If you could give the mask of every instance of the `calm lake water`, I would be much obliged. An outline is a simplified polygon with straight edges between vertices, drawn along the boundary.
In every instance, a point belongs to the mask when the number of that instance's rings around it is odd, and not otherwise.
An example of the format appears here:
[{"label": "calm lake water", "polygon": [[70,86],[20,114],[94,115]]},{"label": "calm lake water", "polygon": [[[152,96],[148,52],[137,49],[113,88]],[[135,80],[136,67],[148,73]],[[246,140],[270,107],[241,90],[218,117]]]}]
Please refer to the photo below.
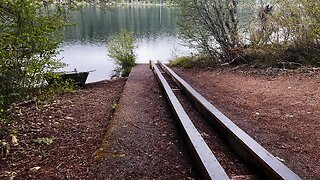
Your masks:
[{"label": "calm lake water", "polygon": [[74,12],[71,21],[77,25],[65,28],[64,33],[65,42],[61,47],[62,51],[58,57],[64,62],[68,64],[68,67],[61,69],[64,71],[69,71],[75,68],[79,71],[84,71],[97,70],[94,72],[90,73],[87,82],[92,82],[109,79],[115,67],[114,62],[108,56],[107,43],[111,36],[117,33],[122,29],[126,29],[135,32],[138,47],[135,51],[137,55],[137,63],[146,63],[150,60],[166,62],[179,55],[186,55],[190,52],[189,48],[182,45],[183,42],[178,38],[176,25],[177,19],[177,9],[160,6],[121,7],[115,10],[109,11],[103,11],[96,7],[88,6],[79,11]]}]

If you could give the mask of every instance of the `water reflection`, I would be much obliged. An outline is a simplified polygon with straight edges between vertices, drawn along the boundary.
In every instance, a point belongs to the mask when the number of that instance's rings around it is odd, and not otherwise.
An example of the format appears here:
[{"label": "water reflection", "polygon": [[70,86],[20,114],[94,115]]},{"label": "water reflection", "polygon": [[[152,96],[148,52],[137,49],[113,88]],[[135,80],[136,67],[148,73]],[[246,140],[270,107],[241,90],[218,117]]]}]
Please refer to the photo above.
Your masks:
[{"label": "water reflection", "polygon": [[181,45],[182,41],[177,38],[177,29],[176,25],[177,19],[175,15],[178,9],[159,6],[152,7],[148,6],[134,7],[122,7],[116,10],[106,12],[91,6],[87,6],[81,10],[72,14],[71,22],[75,23],[78,25],[65,28],[64,33],[65,43],[60,47],[63,51],[58,58],[63,58],[63,62],[70,65],[62,70],[72,70],[75,68],[80,71],[89,71],[94,69],[96,71],[90,74],[87,82],[92,82],[110,78],[110,76],[115,66],[112,60],[107,56],[107,46],[108,38],[123,29],[134,31],[138,41],[137,43],[138,47],[136,51],[138,56],[137,63],[146,63],[150,60],[158,60],[166,62],[174,56],[188,53],[189,49]]}]

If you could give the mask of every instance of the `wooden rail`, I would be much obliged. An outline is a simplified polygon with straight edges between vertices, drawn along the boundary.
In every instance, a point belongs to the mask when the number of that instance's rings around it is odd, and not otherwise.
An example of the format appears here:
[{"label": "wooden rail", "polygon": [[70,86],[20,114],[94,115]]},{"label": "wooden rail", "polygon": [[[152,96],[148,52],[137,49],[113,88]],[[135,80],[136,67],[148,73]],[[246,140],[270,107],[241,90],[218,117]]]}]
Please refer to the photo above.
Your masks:
[{"label": "wooden rail", "polygon": [[210,179],[225,180],[229,178],[220,164],[217,160],[208,146],[205,142],[202,137],[193,124],[175,95],[174,94],[168,83],[165,79],[156,65],[152,62],[152,68],[155,74],[165,93],[169,103],[172,108],[176,118],[179,120],[179,123],[184,134],[189,147],[196,161],[198,170],[204,179]]},{"label": "wooden rail", "polygon": [[247,134],[222,113],[201,95],[195,90],[185,81],[164,64],[161,64],[162,69],[166,72],[171,79],[180,87],[183,92],[193,103],[199,112],[218,129],[221,135],[224,136],[228,143],[232,148],[242,159],[258,168],[264,175],[270,179],[280,179],[297,180],[301,178],[288,168]]}]

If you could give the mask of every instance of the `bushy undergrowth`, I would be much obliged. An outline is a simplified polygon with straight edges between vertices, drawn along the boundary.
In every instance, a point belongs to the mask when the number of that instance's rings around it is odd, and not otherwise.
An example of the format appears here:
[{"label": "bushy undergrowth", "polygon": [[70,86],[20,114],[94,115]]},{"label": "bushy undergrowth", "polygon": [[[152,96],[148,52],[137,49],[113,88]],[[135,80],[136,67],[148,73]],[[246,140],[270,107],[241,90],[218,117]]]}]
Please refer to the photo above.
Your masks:
[{"label": "bushy undergrowth", "polygon": [[7,110],[12,103],[16,103],[27,100],[40,99],[39,91],[42,95],[47,90],[42,90],[46,83],[45,77],[50,73],[64,66],[65,65],[54,58],[59,52],[58,48],[61,38],[60,29],[66,25],[65,15],[61,9],[57,8],[50,8],[44,4],[42,0],[33,0],[15,1],[5,0],[0,2],[0,90],[0,121],[7,121],[9,114]]},{"label": "bushy undergrowth", "polygon": [[[320,45],[310,45],[290,46],[288,47],[281,44],[273,44],[271,45],[257,46],[247,47],[243,49],[240,56],[232,61],[225,64],[236,65],[248,65],[260,68],[267,68],[272,67],[284,69],[296,69],[302,67],[320,67]],[[194,56],[192,57],[179,57],[171,61],[170,60],[170,65],[186,68],[191,68],[195,67],[198,68],[202,68],[215,67],[222,64],[217,61],[209,57],[201,56]]]},{"label": "bushy undergrowth", "polygon": [[298,47],[291,46],[287,47],[282,45],[266,45],[261,47],[255,48],[257,47],[248,48],[244,50],[243,63],[254,65],[258,67],[271,67],[286,68],[293,69],[298,68],[301,66],[320,67],[320,45],[311,45],[307,46],[307,45],[303,46],[301,45]]},{"label": "bushy undergrowth", "polygon": [[320,24],[319,16],[320,10],[320,1],[316,0],[279,0],[257,1],[242,1],[232,0],[228,1],[212,0],[201,0],[197,1],[191,0],[177,0],[181,10],[179,23],[180,35],[190,47],[195,48],[201,55],[208,56],[217,61],[217,63],[228,64],[253,63],[263,66],[272,66],[281,63],[289,62],[306,66],[319,66]]},{"label": "bushy undergrowth", "polygon": [[195,67],[200,68],[206,68],[214,66],[217,64],[216,61],[211,59],[212,58],[201,56],[182,56],[184,57],[179,57],[170,61],[170,65],[175,66],[186,68],[191,68]]}]

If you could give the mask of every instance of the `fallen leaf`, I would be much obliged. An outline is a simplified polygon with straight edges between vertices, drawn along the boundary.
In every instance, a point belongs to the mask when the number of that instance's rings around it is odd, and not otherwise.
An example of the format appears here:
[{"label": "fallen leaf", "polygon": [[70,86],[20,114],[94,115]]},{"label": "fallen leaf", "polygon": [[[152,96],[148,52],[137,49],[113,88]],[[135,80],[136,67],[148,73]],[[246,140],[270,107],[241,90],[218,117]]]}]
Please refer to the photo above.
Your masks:
[{"label": "fallen leaf", "polygon": [[53,139],[51,138],[36,138],[38,139],[33,139],[32,142],[39,143],[39,144],[42,143],[49,145],[53,143]]},{"label": "fallen leaf", "polygon": [[35,167],[34,167],[29,170],[30,172],[34,172],[38,171],[41,167],[37,166]]},{"label": "fallen leaf", "polygon": [[65,117],[66,120],[73,120],[75,118],[71,117]]},{"label": "fallen leaf", "polygon": [[17,173],[16,172],[4,171],[4,176],[7,176],[9,180],[13,180],[17,175]]},{"label": "fallen leaf", "polygon": [[12,139],[11,141],[13,145],[13,146],[17,146],[18,144],[18,140],[16,136],[17,135],[11,135]]},{"label": "fallen leaf", "polygon": [[284,162],[285,160],[278,157],[276,157],[279,161]]},{"label": "fallen leaf", "polygon": [[125,154],[113,154],[110,156],[114,157],[119,158],[125,157],[127,155]]},{"label": "fallen leaf", "polygon": [[201,133],[201,135],[205,137],[209,137],[209,135],[205,133]]}]

